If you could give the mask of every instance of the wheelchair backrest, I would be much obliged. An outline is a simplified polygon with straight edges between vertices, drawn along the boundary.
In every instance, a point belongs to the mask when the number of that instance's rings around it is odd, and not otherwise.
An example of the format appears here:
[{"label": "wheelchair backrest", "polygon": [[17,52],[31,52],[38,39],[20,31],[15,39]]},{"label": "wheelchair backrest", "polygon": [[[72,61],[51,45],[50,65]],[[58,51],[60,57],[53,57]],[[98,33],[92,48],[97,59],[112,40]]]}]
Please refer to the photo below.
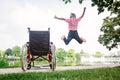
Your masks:
[{"label": "wheelchair backrest", "polygon": [[50,31],[49,30],[47,31],[29,31],[29,37],[30,47],[30,51],[32,55],[46,55],[49,50],[50,38]]}]

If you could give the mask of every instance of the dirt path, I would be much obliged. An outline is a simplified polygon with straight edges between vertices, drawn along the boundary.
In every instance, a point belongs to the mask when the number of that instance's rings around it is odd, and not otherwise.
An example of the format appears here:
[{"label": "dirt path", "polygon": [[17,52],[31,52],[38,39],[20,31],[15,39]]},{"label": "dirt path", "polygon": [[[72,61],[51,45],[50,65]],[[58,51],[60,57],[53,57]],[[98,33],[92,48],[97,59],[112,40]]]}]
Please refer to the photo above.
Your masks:
[{"label": "dirt path", "polygon": [[[69,70],[83,69],[89,69],[98,68],[107,67],[111,67],[120,66],[120,63],[119,65],[113,64],[109,64],[105,65],[97,65],[83,66],[58,66],[56,67],[56,71]],[[0,69],[0,74],[13,73],[23,73],[24,71],[23,72],[21,68],[8,68],[6,69]],[[31,69],[26,71],[27,72],[46,72],[53,71],[48,67],[32,67]]]}]

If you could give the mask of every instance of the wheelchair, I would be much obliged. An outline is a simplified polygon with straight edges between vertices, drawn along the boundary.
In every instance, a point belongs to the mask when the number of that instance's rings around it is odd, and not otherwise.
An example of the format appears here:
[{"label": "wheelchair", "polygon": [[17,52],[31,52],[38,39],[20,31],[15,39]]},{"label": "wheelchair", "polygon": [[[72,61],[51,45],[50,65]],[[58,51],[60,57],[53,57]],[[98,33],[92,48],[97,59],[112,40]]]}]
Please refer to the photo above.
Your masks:
[{"label": "wheelchair", "polygon": [[[21,51],[21,67],[23,71],[25,71],[31,69],[31,63],[33,63],[33,68],[34,66],[34,61],[39,58],[43,58],[42,59],[47,61],[49,64],[51,70],[52,68],[52,71],[54,71],[56,67],[56,58],[55,51],[55,47],[52,43],[51,41],[50,43],[50,28],[47,29],[49,30],[41,31],[30,30],[30,28],[28,28],[29,36],[29,40],[30,41],[26,42],[27,43],[23,45]],[[47,58],[45,57],[46,55],[47,57]]]}]

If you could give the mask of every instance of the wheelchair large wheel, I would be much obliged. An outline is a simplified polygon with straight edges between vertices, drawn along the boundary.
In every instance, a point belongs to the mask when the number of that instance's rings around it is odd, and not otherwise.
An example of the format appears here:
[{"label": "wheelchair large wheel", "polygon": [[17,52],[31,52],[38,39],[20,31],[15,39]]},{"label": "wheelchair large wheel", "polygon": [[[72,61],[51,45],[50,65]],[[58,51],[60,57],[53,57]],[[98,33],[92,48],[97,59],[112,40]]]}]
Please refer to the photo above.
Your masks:
[{"label": "wheelchair large wheel", "polygon": [[23,71],[26,71],[28,67],[27,59],[28,49],[26,44],[22,46],[21,55],[21,67]]},{"label": "wheelchair large wheel", "polygon": [[51,57],[50,68],[54,71],[56,67],[56,57],[55,50],[55,46],[51,46]]}]

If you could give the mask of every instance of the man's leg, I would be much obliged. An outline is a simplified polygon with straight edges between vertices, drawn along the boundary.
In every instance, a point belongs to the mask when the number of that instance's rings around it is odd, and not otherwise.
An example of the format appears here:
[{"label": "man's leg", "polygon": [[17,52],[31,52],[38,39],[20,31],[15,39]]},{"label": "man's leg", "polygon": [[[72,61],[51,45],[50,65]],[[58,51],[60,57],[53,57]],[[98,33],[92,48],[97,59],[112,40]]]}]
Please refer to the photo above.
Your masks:
[{"label": "man's leg", "polygon": [[72,38],[73,33],[70,31],[69,31],[67,39],[65,38],[67,37],[63,36],[62,39],[65,43],[67,45],[68,45],[70,41],[71,41],[73,37]]},{"label": "man's leg", "polygon": [[80,38],[77,31],[74,33],[74,39],[77,40],[81,45],[82,42],[86,42],[87,41],[83,38],[82,37]]}]

